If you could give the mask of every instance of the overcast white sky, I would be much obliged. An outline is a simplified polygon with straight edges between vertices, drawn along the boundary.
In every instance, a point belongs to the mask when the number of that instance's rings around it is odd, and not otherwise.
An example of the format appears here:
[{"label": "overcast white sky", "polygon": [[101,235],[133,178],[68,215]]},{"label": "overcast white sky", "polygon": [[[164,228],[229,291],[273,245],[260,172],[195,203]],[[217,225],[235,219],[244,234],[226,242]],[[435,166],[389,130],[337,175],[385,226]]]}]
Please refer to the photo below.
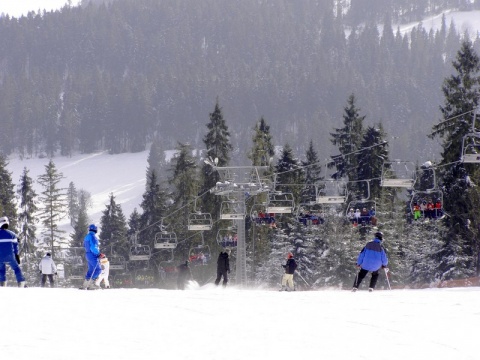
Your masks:
[{"label": "overcast white sky", "polygon": [[[33,11],[37,12],[39,10],[43,11],[44,10],[49,11],[59,9],[63,7],[67,2],[67,0],[0,0],[0,14],[3,13],[10,15],[12,17],[19,17],[23,15],[26,15],[29,11]],[[73,5],[77,5],[82,0],[72,0],[71,3]]]}]

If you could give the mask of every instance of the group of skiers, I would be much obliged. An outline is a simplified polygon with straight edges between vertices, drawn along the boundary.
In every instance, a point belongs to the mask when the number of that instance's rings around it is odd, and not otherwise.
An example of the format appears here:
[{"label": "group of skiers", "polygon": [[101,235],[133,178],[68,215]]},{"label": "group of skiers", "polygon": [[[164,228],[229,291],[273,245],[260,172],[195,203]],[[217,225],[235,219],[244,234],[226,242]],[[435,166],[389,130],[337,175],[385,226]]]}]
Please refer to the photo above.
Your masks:
[{"label": "group of skiers", "polygon": [[[107,257],[100,252],[96,224],[91,224],[88,229],[88,233],[84,239],[85,256],[88,266],[83,285],[79,288],[89,290],[100,289],[102,280],[105,288],[109,288],[109,262]],[[354,282],[352,291],[356,292],[365,277],[370,271],[371,275],[369,286],[369,291],[373,291],[376,285],[379,276],[379,272],[382,267],[387,275],[388,258],[382,245],[383,233],[377,231],[373,240],[367,243],[358,255],[356,265],[359,269]],[[0,286],[6,286],[6,263],[10,266],[14,272],[19,287],[26,287],[24,277],[20,267],[20,260],[17,235],[8,229],[9,223],[8,217],[0,217]],[[231,252],[229,248],[223,248],[217,259],[217,276],[214,283],[218,286],[223,277],[222,286],[226,287],[230,270],[229,256]],[[281,265],[286,270],[282,278],[280,291],[290,291],[295,290],[293,279],[297,265],[292,252],[288,252],[286,264]],[[42,276],[40,285],[44,287],[48,277],[51,288],[54,286],[54,276],[58,272],[50,253],[46,253],[39,264],[39,270]],[[184,289],[187,281],[193,279],[189,266],[189,260],[177,267],[177,289]]]},{"label": "group of skiers", "polygon": [[[104,288],[110,288],[109,279],[109,261],[107,257],[99,251],[99,243],[97,235],[96,237],[97,229],[96,224],[91,224],[88,229],[89,231],[84,240],[85,255],[88,267],[84,282],[81,288],[91,290],[101,288],[101,282],[104,281]],[[39,264],[39,270],[42,275],[41,286],[45,287],[47,277],[51,287],[54,287],[54,275],[57,275],[57,270],[56,265],[52,258],[50,253],[46,253],[46,254]]]}]

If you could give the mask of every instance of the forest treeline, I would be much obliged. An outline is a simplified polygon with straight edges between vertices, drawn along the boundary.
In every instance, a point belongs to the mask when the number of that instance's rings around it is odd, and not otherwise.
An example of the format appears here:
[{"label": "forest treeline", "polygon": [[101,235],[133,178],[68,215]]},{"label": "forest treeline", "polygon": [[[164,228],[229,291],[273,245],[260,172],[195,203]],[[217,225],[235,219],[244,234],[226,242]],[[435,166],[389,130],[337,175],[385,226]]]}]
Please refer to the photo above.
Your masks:
[{"label": "forest treeline", "polygon": [[264,117],[272,127],[272,133],[281,144],[288,140],[294,150],[303,153],[307,148],[309,139],[315,139],[323,155],[333,150],[328,135],[341,119],[341,108],[350,94],[355,93],[369,124],[382,123],[387,133],[396,135],[394,157],[416,160],[438,151],[438,145],[429,144],[424,137],[440,116],[438,105],[441,101],[441,82],[451,71],[451,64],[464,36],[473,36],[475,50],[480,50],[480,41],[476,34],[467,34],[444,20],[439,31],[427,31],[420,25],[405,34],[391,24],[412,21],[450,9],[470,10],[479,9],[478,1],[431,1],[425,0],[388,2],[375,0],[344,1],[303,1],[295,4],[290,1],[225,1],[149,0],[84,3],[81,7],[64,7],[60,12],[32,13],[18,19],[6,16],[0,19],[0,109],[2,128],[0,135],[0,151],[6,155],[17,153],[25,157],[67,155],[77,152],[87,153],[103,149],[116,153],[143,151],[156,137],[163,149],[171,149],[180,141],[201,148],[201,130],[208,120],[206,116],[218,97],[229,123],[236,162],[244,162],[251,135],[251,124]]},{"label": "forest treeline", "polygon": [[[71,183],[67,190],[57,187],[63,176],[55,167],[54,155],[107,149],[113,153],[144,150],[150,143],[145,192],[137,210],[125,215],[112,193],[100,220],[102,250],[110,257],[127,259],[124,271],[132,275],[148,270],[159,282],[164,265],[189,259],[195,249],[209,249],[210,263],[195,268],[195,277],[207,282],[215,267],[214,257],[222,246],[219,235],[224,231],[235,232],[235,222],[220,219],[229,186],[235,187],[234,179],[222,178],[216,169],[232,165],[242,155],[250,166],[263,167],[269,188],[255,195],[245,194],[246,247],[249,282],[273,286],[278,282],[281,261],[287,250],[295,253],[303,281],[310,287],[350,287],[356,256],[374,229],[373,224],[353,226],[346,216],[350,206],[373,207],[389,255],[393,285],[425,284],[478,275],[480,266],[478,235],[480,227],[479,165],[462,162],[465,146],[474,154],[479,150],[480,136],[477,132],[480,76],[479,41],[461,41],[461,34],[445,23],[440,31],[427,33],[419,27],[406,36],[385,27],[381,34],[374,22],[345,33],[348,16],[335,16],[333,2],[304,2],[292,9],[290,2],[229,2],[220,6],[213,2],[197,2],[145,1],[131,2],[115,1],[107,5],[64,8],[62,12],[0,20],[0,31],[11,31],[0,39],[2,54],[0,109],[2,113],[0,172],[0,211],[9,218],[22,243],[22,255],[31,282],[37,274],[35,260],[47,249],[73,272],[74,249],[81,247],[89,221],[88,213],[89,193]],[[384,168],[399,152],[400,144],[390,141],[394,134],[411,155],[419,151],[425,161],[425,151],[417,148],[432,138],[441,145],[440,161],[414,164],[418,179],[410,190],[382,187]],[[6,168],[7,156],[13,152],[26,156],[43,155],[51,159],[39,179],[31,179],[26,168],[16,188]],[[254,216],[279,194],[292,199],[292,213],[276,215],[276,226],[264,226]],[[444,217],[429,221],[415,221],[412,210],[415,199],[441,201]],[[174,251],[151,251],[147,261],[129,260],[136,249],[155,249],[155,240],[163,233],[175,234],[178,241]],[[317,204],[318,194],[326,190],[331,180],[346,197],[344,203],[335,205]],[[188,230],[191,213],[210,214],[215,223],[209,232]],[[57,225],[68,214],[74,231],[66,235]],[[315,224],[301,220],[306,213],[313,213],[324,221]],[[166,165],[163,149],[177,149],[172,162]],[[33,192],[33,180],[43,186],[40,195]],[[434,109],[439,109],[439,119],[428,124]],[[373,110],[389,112],[389,117],[374,115]],[[70,26],[58,27],[68,17]],[[32,34],[42,40],[30,42]],[[41,234],[35,233],[40,222]]]},{"label": "forest treeline", "polygon": [[[349,96],[343,108],[342,119],[328,136],[339,155],[331,155],[326,168],[320,159],[317,144],[311,140],[304,154],[298,154],[287,141],[281,145],[281,153],[274,156],[278,143],[264,117],[255,123],[247,152],[251,173],[243,167],[232,167],[233,137],[219,102],[215,106],[203,131],[202,141],[205,152],[200,157],[191,144],[177,142],[175,157],[166,165],[162,149],[154,140],[149,151],[146,188],[139,206],[127,218],[111,193],[99,223],[102,250],[112,259],[124,259],[124,266],[116,275],[153,279],[147,286],[172,287],[164,270],[202,253],[208,259],[195,267],[195,278],[201,282],[208,281],[215,269],[215,256],[222,247],[233,247],[232,266],[235,259],[236,243],[229,240],[244,231],[249,284],[275,286],[279,276],[279,265],[287,251],[293,251],[299,264],[300,279],[313,288],[351,286],[356,255],[374,231],[384,232],[384,245],[389,253],[392,284],[398,286],[417,286],[478,275],[480,267],[480,246],[478,242],[480,193],[476,184],[480,184],[480,135],[478,131],[480,95],[480,60],[470,41],[464,41],[452,64],[454,74],[445,78],[442,86],[443,102],[439,105],[444,118],[432,127],[428,136],[442,140],[442,161],[412,164],[410,178],[398,171],[390,171],[398,161],[391,160],[387,133],[381,124],[368,125],[353,93]],[[86,190],[77,190],[72,181],[68,189],[58,188],[62,176],[51,159],[36,181],[43,187],[40,195],[35,194],[26,168],[16,191],[6,167],[6,158],[0,157],[0,174],[1,210],[11,218],[12,229],[17,230],[22,242],[22,258],[36,260],[43,251],[49,251],[71,271],[84,268],[72,265],[72,259],[81,258],[75,249],[80,249],[89,223],[88,211],[89,195]],[[353,222],[348,216],[349,209],[364,209],[374,211],[375,220]],[[209,229],[191,229],[192,216],[209,215]],[[67,235],[57,225],[67,214],[70,218],[74,232]],[[275,213],[275,222],[262,220],[261,213],[268,214],[276,205],[290,210]],[[408,187],[385,186],[387,179],[413,180]],[[342,202],[323,203],[320,198],[340,195]],[[424,203],[427,207],[423,214],[415,214],[415,206]],[[428,212],[427,202],[438,203],[441,207]],[[26,272],[35,277],[37,264],[27,261],[33,268]],[[229,219],[241,217],[246,223],[224,219],[226,213]],[[42,234],[36,234],[36,226],[41,221]],[[164,248],[165,243],[175,245]]]}]

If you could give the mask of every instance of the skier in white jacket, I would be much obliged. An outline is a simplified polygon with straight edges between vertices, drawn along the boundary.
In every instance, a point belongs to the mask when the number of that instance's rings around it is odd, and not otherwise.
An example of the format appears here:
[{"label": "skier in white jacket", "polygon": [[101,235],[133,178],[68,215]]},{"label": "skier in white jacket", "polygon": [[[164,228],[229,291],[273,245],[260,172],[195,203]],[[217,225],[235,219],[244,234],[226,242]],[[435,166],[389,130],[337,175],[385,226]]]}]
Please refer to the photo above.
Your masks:
[{"label": "skier in white jacket", "polygon": [[50,253],[47,253],[42,259],[39,264],[39,269],[42,275],[41,284],[42,287],[45,287],[47,277],[48,277],[50,285],[50,287],[54,287],[54,279],[53,275],[57,273],[57,269],[55,264],[52,258]]},{"label": "skier in white jacket", "polygon": [[105,254],[100,254],[100,263],[102,271],[98,278],[96,279],[95,284],[95,285],[99,287],[103,279],[104,282],[104,286],[106,289],[110,288],[109,279],[108,280],[109,274],[109,261]]}]

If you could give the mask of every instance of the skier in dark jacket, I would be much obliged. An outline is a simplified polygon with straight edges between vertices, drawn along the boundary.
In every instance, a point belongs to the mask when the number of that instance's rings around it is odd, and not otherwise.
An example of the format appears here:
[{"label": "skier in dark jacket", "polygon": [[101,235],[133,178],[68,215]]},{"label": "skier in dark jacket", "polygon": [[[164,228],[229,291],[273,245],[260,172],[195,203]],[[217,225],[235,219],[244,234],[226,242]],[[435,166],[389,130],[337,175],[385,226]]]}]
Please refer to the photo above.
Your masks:
[{"label": "skier in dark jacket", "polygon": [[373,291],[377,282],[379,274],[379,270],[382,268],[386,268],[388,264],[388,259],[385,251],[381,243],[383,239],[383,233],[376,231],[374,240],[367,243],[360,253],[358,257],[356,266],[360,268],[360,270],[355,279],[352,291],[356,291],[362,281],[369,272],[372,273],[369,287],[369,291]]},{"label": "skier in dark jacket", "polygon": [[226,275],[230,273],[229,257],[230,253],[230,249],[225,249],[220,252],[217,262],[217,277],[215,281],[215,285],[219,285],[220,281],[223,275],[223,286],[224,288],[227,284],[228,280],[228,275]]},{"label": "skier in dark jacket", "polygon": [[8,217],[0,217],[0,286],[6,286],[6,264],[9,264],[15,274],[18,286],[24,288],[25,287],[25,279],[23,274],[19,265],[21,260],[19,254],[18,239],[15,233],[9,230],[8,231],[9,223]]},{"label": "skier in dark jacket", "polygon": [[293,277],[295,271],[297,267],[297,264],[291,252],[290,251],[287,255],[287,260],[286,264],[281,266],[285,269],[285,274],[283,275],[282,282],[282,287],[280,291],[290,291],[294,290],[294,286]]},{"label": "skier in dark jacket", "polygon": [[177,267],[178,274],[177,279],[177,289],[182,290],[184,290],[186,285],[187,281],[192,279],[191,269],[190,269],[188,260],[187,260],[182,264],[178,266]]}]

